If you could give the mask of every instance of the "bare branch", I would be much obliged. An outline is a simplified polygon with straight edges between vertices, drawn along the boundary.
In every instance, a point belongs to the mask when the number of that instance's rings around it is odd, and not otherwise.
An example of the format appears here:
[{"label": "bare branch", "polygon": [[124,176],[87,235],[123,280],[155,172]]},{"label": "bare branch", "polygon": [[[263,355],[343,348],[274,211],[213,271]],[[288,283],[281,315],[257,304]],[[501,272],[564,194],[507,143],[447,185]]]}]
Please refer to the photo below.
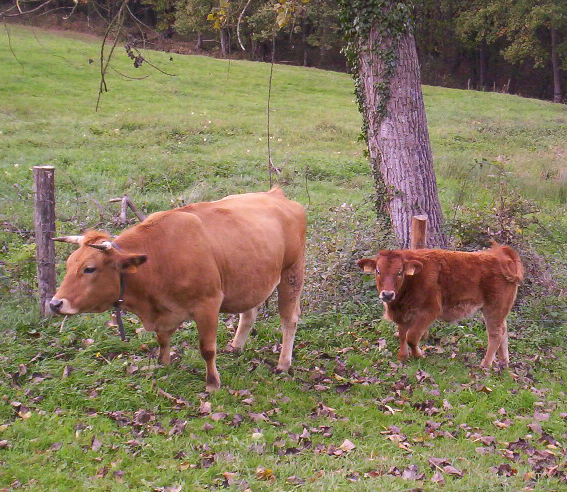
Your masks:
[{"label": "bare branch", "polygon": [[138,210],[133,203],[128,195],[123,196],[125,197],[119,198],[115,198],[108,201],[112,203],[121,202],[121,210],[120,219],[123,224],[127,224],[127,208],[130,207],[130,208],[140,221],[145,220],[146,216],[140,212]]},{"label": "bare branch", "polygon": [[241,40],[240,33],[240,26],[244,13],[251,1],[252,0],[248,0],[246,4],[240,14],[238,19],[237,26],[237,38],[240,45],[243,51],[246,51],[244,46]]},{"label": "bare branch", "polygon": [[74,13],[79,3],[78,0],[74,0],[74,5],[71,11],[68,15],[63,17],[64,20],[68,20]]},{"label": "bare branch", "polygon": [[122,77],[127,79],[134,80],[143,80],[149,77],[149,75],[145,75],[141,77],[135,77],[129,76],[117,70],[117,69],[110,65],[109,68],[115,72]]},{"label": "bare branch", "polygon": [[268,162],[268,166],[270,185],[270,189],[273,184],[272,176],[274,167],[272,162],[270,140],[271,135],[270,134],[270,111],[271,93],[272,85],[273,71],[275,60],[275,45],[276,33],[274,32],[272,39],[272,52],[270,70],[269,82],[267,104],[267,142]]},{"label": "bare branch", "polygon": [[[105,75],[113,53],[118,41],[123,25],[124,20],[123,13],[124,8],[129,0],[124,0],[119,10],[110,23],[105,33],[101,47],[101,54],[100,58],[101,68],[101,78],[95,111],[98,111],[100,100],[103,92],[107,92],[108,90],[105,79]],[[115,24],[119,27],[115,35],[113,44],[107,58],[105,59],[104,51],[107,39],[110,34],[111,30]]]},{"label": "bare branch", "polygon": [[19,60],[14,51],[12,45],[11,41],[11,37],[9,29],[6,23],[7,22],[4,22],[4,26],[7,34],[9,48],[13,56],[20,65],[23,71],[25,71],[25,68],[21,61]]},{"label": "bare branch", "polygon": [[[0,12],[0,17],[16,17],[29,14],[39,10],[53,1],[54,0],[47,0],[38,6],[30,10],[24,11],[20,6],[20,2],[16,1],[15,5],[12,6],[4,11]],[[6,13],[14,9],[15,7],[18,11],[18,13],[14,14],[7,15]]]}]

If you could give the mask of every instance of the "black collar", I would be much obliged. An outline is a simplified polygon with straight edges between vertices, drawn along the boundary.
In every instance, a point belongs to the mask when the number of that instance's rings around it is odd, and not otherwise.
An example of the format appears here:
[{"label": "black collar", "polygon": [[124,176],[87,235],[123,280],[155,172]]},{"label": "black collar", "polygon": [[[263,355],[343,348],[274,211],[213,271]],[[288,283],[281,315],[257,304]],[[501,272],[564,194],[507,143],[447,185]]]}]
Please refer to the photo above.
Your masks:
[{"label": "black collar", "polygon": [[124,295],[125,273],[121,271],[120,276],[120,285],[119,300],[114,303],[116,321],[118,326],[119,333],[122,341],[126,341],[125,331],[122,318],[122,314],[121,305],[124,300]]}]

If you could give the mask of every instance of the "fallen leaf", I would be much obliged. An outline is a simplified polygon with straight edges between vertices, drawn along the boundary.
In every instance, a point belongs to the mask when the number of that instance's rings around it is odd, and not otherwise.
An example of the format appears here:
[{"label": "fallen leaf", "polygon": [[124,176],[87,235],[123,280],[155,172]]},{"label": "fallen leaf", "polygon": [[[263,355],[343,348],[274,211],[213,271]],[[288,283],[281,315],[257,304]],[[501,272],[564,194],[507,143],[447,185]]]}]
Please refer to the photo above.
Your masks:
[{"label": "fallen leaf", "polygon": [[517,473],[517,469],[513,468],[510,464],[506,463],[504,463],[494,467],[491,467],[489,470],[494,473],[500,476],[510,477],[516,475]]},{"label": "fallen leaf", "polygon": [[275,480],[275,477],[272,469],[268,468],[260,467],[258,467],[255,472],[257,480],[271,480],[269,481]]},{"label": "fallen leaf", "polygon": [[347,453],[351,451],[357,447],[350,441],[351,440],[345,439],[341,445],[338,447],[342,450]]},{"label": "fallen leaf", "polygon": [[208,414],[212,413],[212,406],[211,402],[207,401],[204,401],[200,400],[200,405],[199,412],[202,414]]},{"label": "fallen leaf", "polygon": [[432,482],[439,485],[445,485],[446,481],[443,475],[440,471],[436,471],[433,475],[431,479]]},{"label": "fallen leaf", "polygon": [[462,478],[464,474],[462,471],[450,465],[448,465],[443,467],[443,470],[446,474],[456,476],[460,478]]},{"label": "fallen leaf", "polygon": [[91,441],[91,450],[96,452],[97,451],[101,448],[103,443],[95,436],[94,435]]},{"label": "fallen leaf", "polygon": [[294,485],[303,485],[305,482],[305,480],[297,476],[294,475],[289,477],[286,480],[287,483]]},{"label": "fallen leaf", "polygon": [[534,419],[539,422],[546,421],[548,421],[550,418],[550,414],[548,413],[543,413],[536,410],[534,413]]},{"label": "fallen leaf", "polygon": [[407,480],[421,480],[424,478],[425,474],[423,473],[419,473],[419,469],[417,465],[413,464],[415,465],[410,465],[402,471],[402,479]]}]

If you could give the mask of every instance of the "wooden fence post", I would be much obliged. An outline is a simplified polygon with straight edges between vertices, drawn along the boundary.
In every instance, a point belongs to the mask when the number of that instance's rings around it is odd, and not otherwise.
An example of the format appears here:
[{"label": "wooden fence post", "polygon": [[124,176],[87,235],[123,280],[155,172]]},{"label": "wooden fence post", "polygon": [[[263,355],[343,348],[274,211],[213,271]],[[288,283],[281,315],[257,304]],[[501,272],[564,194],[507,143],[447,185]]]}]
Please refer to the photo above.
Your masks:
[{"label": "wooden fence post", "polygon": [[428,217],[425,215],[420,215],[412,217],[412,227],[410,241],[410,249],[424,249],[427,245],[427,238],[426,234],[427,228],[427,223]]},{"label": "wooden fence post", "polygon": [[34,181],[35,211],[34,215],[35,227],[36,256],[38,276],[38,292],[41,312],[44,316],[50,313],[48,304],[55,292],[55,251],[52,239],[55,232],[55,209],[54,180],[55,168],[51,166],[33,166]]}]

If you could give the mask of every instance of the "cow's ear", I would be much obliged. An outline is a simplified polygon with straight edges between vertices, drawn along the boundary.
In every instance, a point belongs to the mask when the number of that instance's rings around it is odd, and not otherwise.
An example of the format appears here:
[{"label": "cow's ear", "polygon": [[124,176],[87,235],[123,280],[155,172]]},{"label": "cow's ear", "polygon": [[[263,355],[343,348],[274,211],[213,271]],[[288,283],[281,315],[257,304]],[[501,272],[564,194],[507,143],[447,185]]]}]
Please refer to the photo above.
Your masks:
[{"label": "cow's ear", "polygon": [[375,271],[376,267],[376,261],[377,260],[364,258],[357,261],[357,265],[362,269],[364,273],[372,273]]},{"label": "cow's ear", "polygon": [[406,263],[405,268],[405,274],[408,275],[415,275],[420,272],[423,266],[424,265],[420,262],[416,260],[411,260]]},{"label": "cow's ear", "polygon": [[147,256],[143,254],[132,254],[126,256],[120,260],[120,266],[123,271],[129,273],[134,273],[137,271],[137,267],[141,265],[146,262]]}]

